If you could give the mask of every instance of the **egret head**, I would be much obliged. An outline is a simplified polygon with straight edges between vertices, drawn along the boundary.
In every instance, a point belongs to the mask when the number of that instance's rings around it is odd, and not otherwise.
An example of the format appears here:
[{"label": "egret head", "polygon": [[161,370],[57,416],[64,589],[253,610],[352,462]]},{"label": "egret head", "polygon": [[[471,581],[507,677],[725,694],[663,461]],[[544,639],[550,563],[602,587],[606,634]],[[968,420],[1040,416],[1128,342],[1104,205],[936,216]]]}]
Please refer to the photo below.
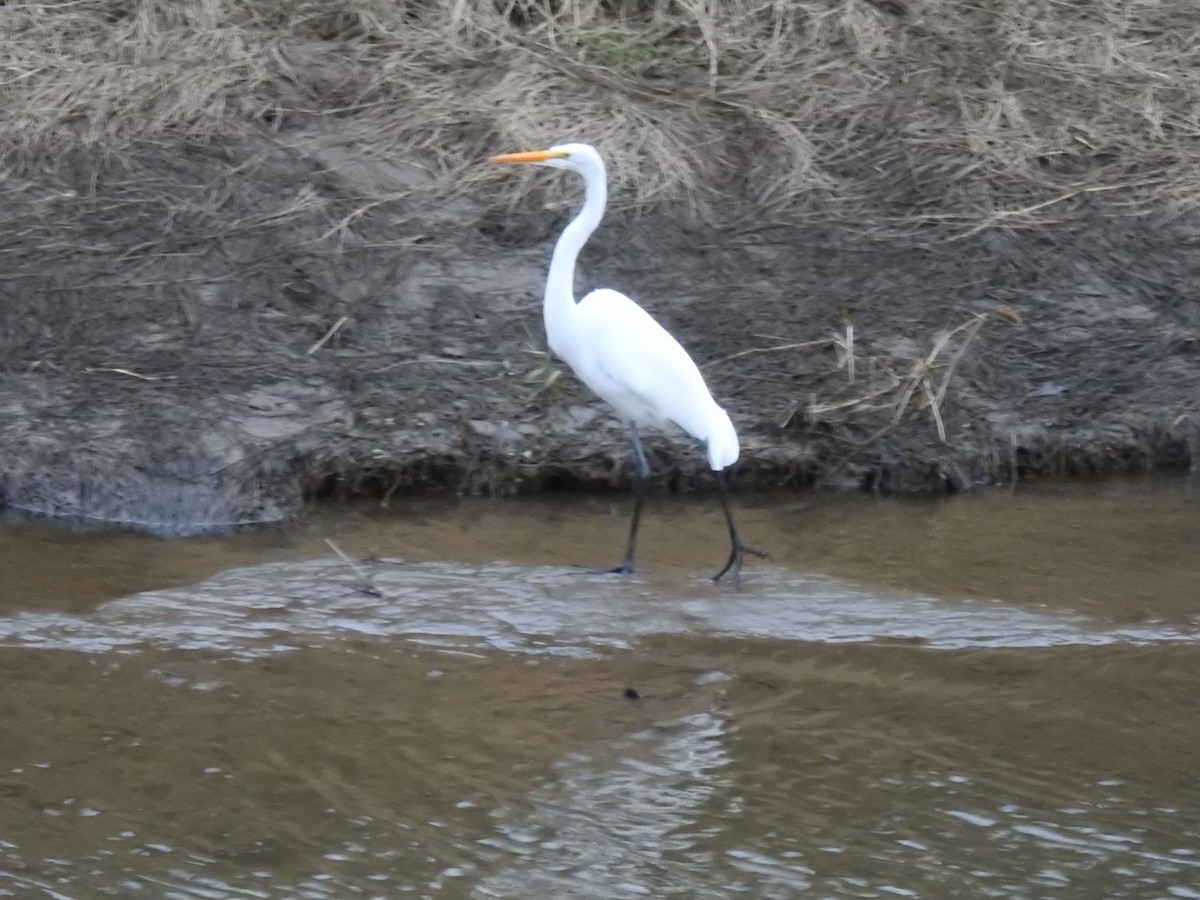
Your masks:
[{"label": "egret head", "polygon": [[490,158],[491,163],[527,163],[574,171],[585,176],[592,174],[604,174],[604,164],[600,155],[592,146],[580,143],[568,143],[554,146],[545,150],[500,155]]}]

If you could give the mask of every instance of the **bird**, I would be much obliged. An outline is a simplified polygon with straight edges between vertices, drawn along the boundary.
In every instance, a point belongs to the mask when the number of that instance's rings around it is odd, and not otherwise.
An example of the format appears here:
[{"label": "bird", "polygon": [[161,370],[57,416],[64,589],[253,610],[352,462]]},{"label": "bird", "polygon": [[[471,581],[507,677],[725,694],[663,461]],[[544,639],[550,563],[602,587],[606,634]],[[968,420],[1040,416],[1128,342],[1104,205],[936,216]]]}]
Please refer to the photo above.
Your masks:
[{"label": "bird", "polygon": [[543,314],[548,346],[554,355],[566,362],[580,380],[616,411],[628,428],[633,447],[635,499],[624,556],[620,564],[606,572],[632,573],[638,528],[651,472],[638,429],[650,426],[667,432],[681,431],[701,445],[716,480],[731,543],[729,558],[712,580],[718,581],[730,571],[739,579],[744,555],[767,556],[742,542],[730,508],[724,473],[740,456],[739,438],[727,412],[715,401],[699,369],[680,343],[640,305],[620,292],[604,288],[591,291],[576,302],[574,284],[577,255],[603,219],[607,200],[607,177],[604,159],[592,145],[566,142],[544,150],[503,154],[491,157],[490,163],[529,164],[574,172],[583,179],[584,199],[581,209],[562,232],[552,254],[544,291]]}]

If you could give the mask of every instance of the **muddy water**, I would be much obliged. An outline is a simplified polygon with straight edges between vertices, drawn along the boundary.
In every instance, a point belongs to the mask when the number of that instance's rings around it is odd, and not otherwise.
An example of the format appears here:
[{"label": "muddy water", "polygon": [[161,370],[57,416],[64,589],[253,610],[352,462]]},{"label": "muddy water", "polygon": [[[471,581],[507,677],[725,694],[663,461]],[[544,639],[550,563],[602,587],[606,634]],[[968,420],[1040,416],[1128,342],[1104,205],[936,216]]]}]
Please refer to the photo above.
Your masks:
[{"label": "muddy water", "polygon": [[705,503],[655,500],[644,523],[642,576],[616,581],[570,568],[618,557],[628,506],[618,498],[540,502],[412,502],[325,512],[273,533],[174,542],[10,524],[0,534],[0,897],[301,897],[1200,897],[1200,496],[1186,484],[1137,481],[920,502],[863,500],[743,501],[743,528],[773,559],[749,565],[741,591],[705,582],[723,558],[719,512]]}]

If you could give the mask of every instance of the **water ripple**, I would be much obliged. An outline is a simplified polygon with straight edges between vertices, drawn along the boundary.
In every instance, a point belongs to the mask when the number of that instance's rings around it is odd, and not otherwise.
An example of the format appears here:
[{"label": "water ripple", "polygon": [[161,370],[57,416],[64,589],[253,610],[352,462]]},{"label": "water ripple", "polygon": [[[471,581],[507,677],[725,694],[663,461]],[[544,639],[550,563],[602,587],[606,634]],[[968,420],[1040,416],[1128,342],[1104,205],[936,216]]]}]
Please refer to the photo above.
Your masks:
[{"label": "water ripple", "polygon": [[93,652],[136,649],[141,646],[213,650],[244,658],[282,652],[314,641],[402,637],[445,649],[584,656],[629,645],[641,636],[689,632],[732,637],[760,637],[816,642],[914,641],[936,649],[1060,646],[1195,640],[1198,634],[1160,623],[1111,626],[1068,612],[1023,608],[990,601],[949,601],[918,594],[867,588],[825,577],[782,570],[758,570],[740,592],[690,582],[664,583],[579,574],[571,570],[493,565],[374,563],[367,568],[374,590],[366,591],[343,563],[311,559],[230,570],[188,588],[147,592],[107,603],[88,616],[27,612],[0,618],[0,643]]}]

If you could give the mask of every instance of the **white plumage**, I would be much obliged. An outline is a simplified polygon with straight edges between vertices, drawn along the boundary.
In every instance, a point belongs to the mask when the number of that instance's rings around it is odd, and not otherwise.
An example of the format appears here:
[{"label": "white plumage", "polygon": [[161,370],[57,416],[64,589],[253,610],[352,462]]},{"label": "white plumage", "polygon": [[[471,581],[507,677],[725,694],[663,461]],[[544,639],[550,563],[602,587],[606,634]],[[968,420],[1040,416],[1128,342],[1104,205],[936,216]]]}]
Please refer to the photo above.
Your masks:
[{"label": "white plumage", "polygon": [[715,473],[730,534],[731,552],[728,562],[714,578],[718,579],[731,569],[740,573],[743,552],[764,555],[740,542],[727,501],[721,472],[737,461],[740,452],[738,436],[726,412],[714,400],[698,368],[677,340],[632,299],[612,289],[596,289],[576,303],[573,286],[577,255],[602,219],[607,197],[606,173],[602,158],[592,146],[577,143],[554,146],[548,150],[495,156],[493,162],[530,163],[574,171],[584,179],[585,199],[581,211],[563,231],[553,253],[545,289],[543,309],[549,347],[591,389],[614,408],[630,427],[637,467],[635,506],[624,561],[612,571],[632,571],[635,540],[649,469],[639,437],[638,425],[681,431],[703,444],[709,464]]},{"label": "white plumage", "polygon": [[607,288],[588,293],[577,305],[573,332],[549,336],[550,349],[569,364],[579,378],[627,420],[637,425],[680,430],[704,444],[712,470],[720,471],[735,463],[739,454],[739,439],[727,414],[713,399],[697,367],[677,340],[629,297]]}]

